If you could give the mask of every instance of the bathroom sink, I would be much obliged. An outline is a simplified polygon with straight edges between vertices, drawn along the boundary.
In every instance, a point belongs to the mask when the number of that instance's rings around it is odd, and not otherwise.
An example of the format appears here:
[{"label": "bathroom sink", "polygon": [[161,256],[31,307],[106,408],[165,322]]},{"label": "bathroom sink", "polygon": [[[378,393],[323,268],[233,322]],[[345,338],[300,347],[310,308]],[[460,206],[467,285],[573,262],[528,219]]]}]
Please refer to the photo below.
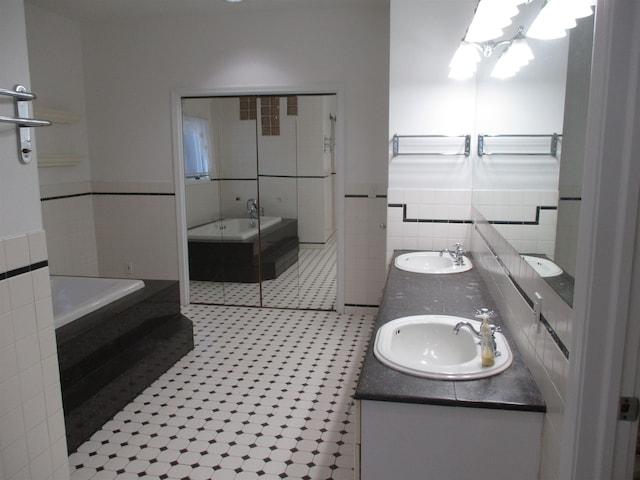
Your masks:
[{"label": "bathroom sink", "polygon": [[454,316],[440,315],[417,315],[397,318],[383,325],[377,332],[374,344],[374,354],[382,363],[395,370],[419,377],[448,380],[468,380],[489,377],[505,371],[511,365],[513,358],[512,353],[506,340],[502,333],[496,332],[495,337],[497,349],[500,353],[495,359],[495,365],[483,368],[481,357],[479,341],[467,328],[460,329],[458,334],[454,334],[454,327],[460,322],[468,322],[478,331],[480,327],[480,321]]},{"label": "bathroom sink", "polygon": [[410,272],[428,274],[447,274],[464,272],[472,269],[472,263],[468,257],[463,256],[463,265],[455,265],[454,261],[449,253],[440,254],[440,252],[428,251],[422,251],[420,252],[412,252],[399,255],[395,260],[395,266],[400,269]]},{"label": "bathroom sink", "polygon": [[524,255],[520,256],[542,277],[551,277],[560,275],[563,271],[562,269],[550,260],[540,257]]}]

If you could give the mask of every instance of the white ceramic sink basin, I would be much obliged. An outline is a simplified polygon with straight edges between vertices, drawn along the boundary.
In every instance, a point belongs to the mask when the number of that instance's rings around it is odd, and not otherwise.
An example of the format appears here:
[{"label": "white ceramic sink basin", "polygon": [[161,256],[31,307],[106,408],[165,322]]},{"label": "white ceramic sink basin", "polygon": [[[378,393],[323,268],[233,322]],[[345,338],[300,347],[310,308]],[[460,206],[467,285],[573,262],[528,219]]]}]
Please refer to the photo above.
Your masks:
[{"label": "white ceramic sink basin", "polygon": [[543,258],[534,256],[522,255],[520,256],[542,277],[551,277],[560,275],[563,271],[562,269],[550,260]]},{"label": "white ceramic sink basin", "polygon": [[426,251],[420,252],[413,252],[402,254],[396,257],[395,262],[395,266],[403,270],[416,273],[431,274],[447,274],[464,272],[472,269],[472,263],[468,257],[463,256],[463,265],[455,265],[453,259],[450,254],[446,253],[440,256],[440,252]]},{"label": "white ceramic sink basin", "polygon": [[495,333],[496,345],[500,355],[495,357],[495,364],[490,367],[483,367],[481,357],[479,341],[467,328],[461,328],[458,334],[454,334],[454,327],[460,322],[469,322],[478,331],[480,327],[480,321],[453,316],[439,315],[418,315],[398,318],[383,325],[377,332],[374,345],[374,354],[384,364],[396,370],[412,375],[426,378],[450,380],[468,380],[489,377],[505,371],[511,365],[513,358],[512,353],[506,340],[502,333]]}]

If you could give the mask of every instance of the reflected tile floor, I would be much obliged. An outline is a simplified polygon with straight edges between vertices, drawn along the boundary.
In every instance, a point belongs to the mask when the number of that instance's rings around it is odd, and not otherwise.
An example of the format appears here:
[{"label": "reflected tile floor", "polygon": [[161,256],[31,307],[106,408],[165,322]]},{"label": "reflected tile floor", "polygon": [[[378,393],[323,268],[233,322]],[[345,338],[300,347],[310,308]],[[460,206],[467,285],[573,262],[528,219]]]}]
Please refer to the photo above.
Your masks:
[{"label": "reflected tile floor", "polygon": [[182,311],[194,322],[195,348],[108,422],[69,457],[72,480],[151,479],[274,480],[278,479],[336,480],[353,478],[354,428],[352,398],[373,324],[373,317],[365,315],[342,315],[332,312],[265,309],[228,306],[191,305]]},{"label": "reflected tile floor", "polygon": [[[282,308],[297,308],[327,310],[335,310],[336,304],[336,250],[335,235],[327,243],[324,248],[307,248],[302,244],[299,253],[299,260],[275,279],[263,281],[263,306]],[[258,283],[213,282],[190,280],[191,303],[204,304],[249,305],[260,305],[260,288]]]}]

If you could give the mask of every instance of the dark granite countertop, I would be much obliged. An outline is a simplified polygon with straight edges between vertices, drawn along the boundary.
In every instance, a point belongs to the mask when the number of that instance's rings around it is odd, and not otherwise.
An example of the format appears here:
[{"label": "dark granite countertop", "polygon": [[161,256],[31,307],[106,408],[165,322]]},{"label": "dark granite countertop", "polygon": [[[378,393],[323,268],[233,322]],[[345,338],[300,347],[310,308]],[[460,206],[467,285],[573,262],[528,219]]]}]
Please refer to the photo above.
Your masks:
[{"label": "dark granite countertop", "polygon": [[[355,399],[483,408],[544,412],[546,408],[543,398],[531,374],[525,364],[509,331],[503,327],[503,333],[509,342],[514,358],[512,366],[503,373],[483,379],[459,381],[435,380],[417,377],[394,370],[380,363],[373,353],[373,341],[380,326],[400,316],[427,314],[444,314],[472,318],[477,309],[486,307],[495,312],[497,316],[491,322],[502,326],[500,314],[477,270],[447,275],[426,275],[397,270],[392,261],[376,323],[366,355],[355,394]],[[407,251],[396,251],[394,257]]]}]

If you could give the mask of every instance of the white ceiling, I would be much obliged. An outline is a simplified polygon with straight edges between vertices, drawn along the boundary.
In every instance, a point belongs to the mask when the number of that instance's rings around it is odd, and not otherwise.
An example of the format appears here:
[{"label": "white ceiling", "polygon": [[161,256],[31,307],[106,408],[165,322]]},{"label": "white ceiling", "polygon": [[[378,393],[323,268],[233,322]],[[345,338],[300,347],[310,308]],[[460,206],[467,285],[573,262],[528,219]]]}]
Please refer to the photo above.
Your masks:
[{"label": "white ceiling", "polygon": [[322,8],[334,6],[356,5],[365,6],[387,5],[390,0],[244,0],[240,3],[229,3],[224,0],[25,0],[25,2],[79,21],[88,22],[127,18],[133,18],[154,16],[191,15],[226,13],[237,11],[250,11],[279,8]]}]

